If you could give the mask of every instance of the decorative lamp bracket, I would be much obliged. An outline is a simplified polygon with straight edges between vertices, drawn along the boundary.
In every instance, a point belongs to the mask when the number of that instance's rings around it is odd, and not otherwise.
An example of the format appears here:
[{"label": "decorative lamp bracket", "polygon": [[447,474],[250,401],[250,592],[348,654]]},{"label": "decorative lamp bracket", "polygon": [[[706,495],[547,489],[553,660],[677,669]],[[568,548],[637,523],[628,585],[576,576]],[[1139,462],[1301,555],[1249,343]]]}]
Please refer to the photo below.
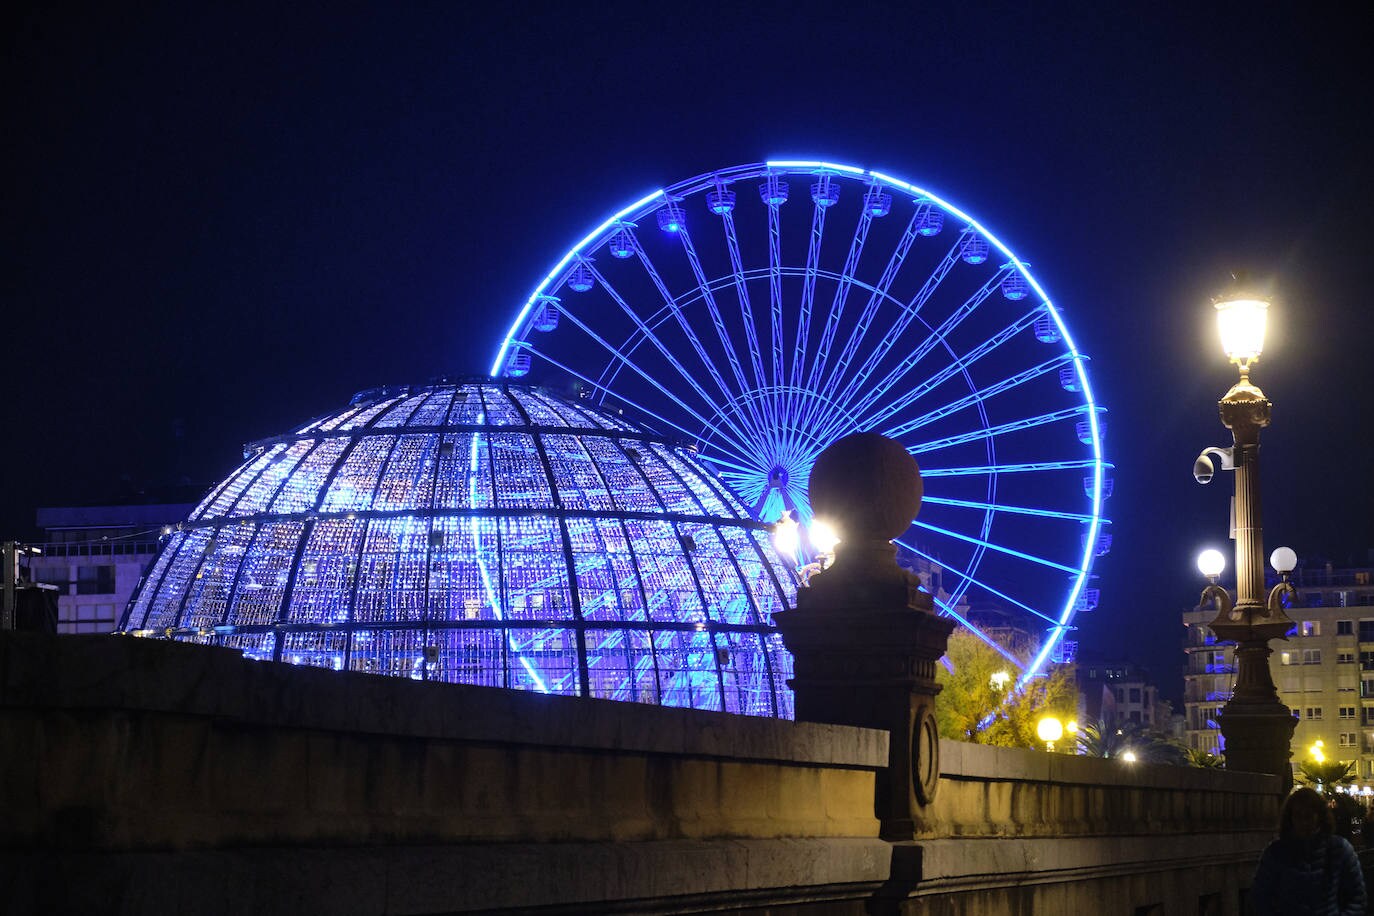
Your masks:
[{"label": "decorative lamp bracket", "polygon": [[1211,625],[1214,629],[1217,624],[1226,624],[1240,621],[1243,612],[1235,608],[1229,592],[1214,581],[1202,590],[1199,606],[1205,606],[1210,602],[1217,611],[1217,615]]},{"label": "decorative lamp bracket", "polygon": [[1290,581],[1287,573],[1282,575],[1282,581],[1274,586],[1269,594],[1264,612],[1264,617],[1282,619],[1286,618],[1282,602],[1284,595],[1288,596],[1290,605],[1297,596],[1297,591]]}]

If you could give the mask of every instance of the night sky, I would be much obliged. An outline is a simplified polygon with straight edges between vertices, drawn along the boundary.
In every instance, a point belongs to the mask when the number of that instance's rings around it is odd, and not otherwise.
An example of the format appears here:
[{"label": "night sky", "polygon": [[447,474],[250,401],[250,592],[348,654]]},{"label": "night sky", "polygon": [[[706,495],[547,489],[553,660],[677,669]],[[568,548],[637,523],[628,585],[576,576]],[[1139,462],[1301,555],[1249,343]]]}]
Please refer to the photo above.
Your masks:
[{"label": "night sky", "polygon": [[1098,562],[1103,605],[1078,619],[1080,646],[1152,665],[1166,696],[1180,696],[1179,612],[1197,599],[1196,550],[1226,544],[1229,475],[1204,490],[1191,479],[1192,460],[1204,446],[1230,444],[1214,404],[1236,377],[1219,350],[1209,299],[1238,267],[1274,285],[1270,340],[1253,377],[1275,403],[1273,427],[1263,436],[1266,547],[1289,544],[1308,562],[1364,563],[1374,540],[1371,271],[1369,214],[1374,211],[1370,31],[1303,5],[1164,12],[1155,7],[886,5],[848,4],[488,4],[290,6],[231,12],[192,5],[80,12],[44,4],[6,22],[7,224],[3,280],[6,395],[0,535],[32,537],[34,507],[104,500],[184,481],[207,488],[238,464],[241,445],[342,405],[356,389],[485,371],[501,334],[533,286],[568,247],[609,213],[650,190],[712,169],[778,157],[824,158],[891,171],[965,205],[1034,266],[1087,355],[1107,420],[1107,457],[1116,464],[1112,554]]}]

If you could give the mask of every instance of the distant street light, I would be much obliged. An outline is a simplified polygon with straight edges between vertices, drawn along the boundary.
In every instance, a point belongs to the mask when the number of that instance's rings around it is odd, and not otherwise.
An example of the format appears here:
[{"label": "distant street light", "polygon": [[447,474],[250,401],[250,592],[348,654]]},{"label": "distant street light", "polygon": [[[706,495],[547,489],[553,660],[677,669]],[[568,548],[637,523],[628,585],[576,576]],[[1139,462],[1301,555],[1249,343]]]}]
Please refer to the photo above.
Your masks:
[{"label": "distant street light", "polygon": [[1127,750],[1121,754],[1121,759],[1128,764],[1133,764],[1137,762],[1137,756],[1132,750]]},{"label": "distant street light", "polygon": [[1037,724],[1037,736],[1046,743],[1047,752],[1054,752],[1054,743],[1062,738],[1064,729],[1060,720],[1052,716],[1047,716],[1040,719]]},{"label": "distant street light", "polygon": [[1218,551],[1206,551],[1199,559],[1199,570],[1211,580],[1200,601],[1214,604],[1218,614],[1209,625],[1219,640],[1235,640],[1237,671],[1235,689],[1219,715],[1228,769],[1283,775],[1285,790],[1291,785],[1290,744],[1295,723],[1289,709],[1280,702],[1268,665],[1269,640],[1284,637],[1293,624],[1281,607],[1282,594],[1294,592],[1286,577],[1296,563],[1296,556],[1287,548],[1275,551],[1276,569],[1283,560],[1283,581],[1265,600],[1258,456],[1260,431],[1270,423],[1271,403],[1249,379],[1250,368],[1263,351],[1269,299],[1246,287],[1239,275],[1228,292],[1214,300],[1224,353],[1239,367],[1240,379],[1219,402],[1221,421],[1233,434],[1233,447],[1207,447],[1194,462],[1194,477],[1201,483],[1210,483],[1218,460],[1222,469],[1235,471],[1234,518],[1236,601],[1217,582],[1225,562]]}]

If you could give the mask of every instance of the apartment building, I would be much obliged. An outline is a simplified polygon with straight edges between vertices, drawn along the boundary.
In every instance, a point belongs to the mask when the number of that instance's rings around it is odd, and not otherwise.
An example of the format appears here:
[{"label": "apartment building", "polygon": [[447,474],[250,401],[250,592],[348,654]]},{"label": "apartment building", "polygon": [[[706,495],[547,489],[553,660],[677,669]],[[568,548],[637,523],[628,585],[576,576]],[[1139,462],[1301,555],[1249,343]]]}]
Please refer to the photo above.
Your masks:
[{"label": "apartment building", "polygon": [[[1296,622],[1286,640],[1274,640],[1270,668],[1282,702],[1293,710],[1297,721],[1292,744],[1294,764],[1308,757],[1319,740],[1325,758],[1356,762],[1360,784],[1374,783],[1374,567],[1335,569],[1329,565],[1316,569],[1299,569],[1293,579],[1299,595],[1286,612]],[[1207,625],[1216,613],[1210,608],[1185,611],[1182,619],[1187,628],[1185,682],[1186,743],[1191,747],[1219,753],[1223,752],[1216,716],[1232,692],[1235,676],[1233,645],[1218,642]]]}]

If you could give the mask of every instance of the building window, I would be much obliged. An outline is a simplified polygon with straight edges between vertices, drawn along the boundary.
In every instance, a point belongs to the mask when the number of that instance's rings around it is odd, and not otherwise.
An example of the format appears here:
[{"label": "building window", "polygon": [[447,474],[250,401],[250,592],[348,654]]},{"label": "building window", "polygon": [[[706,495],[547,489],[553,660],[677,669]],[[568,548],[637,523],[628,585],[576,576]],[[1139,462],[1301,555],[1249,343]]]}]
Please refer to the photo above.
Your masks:
[{"label": "building window", "polygon": [[1134,703],[1132,704],[1140,703],[1141,699],[1141,692],[1139,687],[1131,687],[1129,690],[1129,702]]},{"label": "building window", "polygon": [[1301,622],[1300,629],[1301,635],[1305,637],[1314,637],[1320,635],[1320,621],[1305,620]]},{"label": "building window", "polygon": [[103,564],[94,566],[78,566],[77,589],[77,595],[113,594],[115,590],[115,583],[114,566],[109,564]]},{"label": "building window", "polygon": [[1305,606],[1309,608],[1323,607],[1322,596],[1320,592],[1311,592],[1304,595],[1305,602]]},{"label": "building window", "polygon": [[1374,620],[1364,619],[1359,620],[1358,637],[1361,642],[1374,642]]},{"label": "building window", "polygon": [[1321,664],[1321,649],[1307,649],[1303,651],[1303,665],[1317,665]]},{"label": "building window", "polygon": [[1307,707],[1304,714],[1304,718],[1310,720],[1322,720],[1322,707]]},{"label": "building window", "polygon": [[1349,636],[1354,635],[1354,620],[1338,620],[1336,625],[1337,627],[1336,634],[1339,636]]},{"label": "building window", "polygon": [[1353,720],[1356,716],[1356,708],[1343,706],[1339,708],[1339,718]]},{"label": "building window", "polygon": [[[1280,663],[1285,666],[1293,664],[1293,654],[1286,651],[1280,652]],[[1374,653],[1370,653],[1371,657],[1371,662],[1374,662]]]},{"label": "building window", "polygon": [[1355,659],[1353,652],[1338,652],[1337,655],[1336,660],[1338,664],[1353,664]]},{"label": "building window", "polygon": [[1344,747],[1357,747],[1357,738],[1355,733],[1340,733],[1339,738],[1339,746]]}]

